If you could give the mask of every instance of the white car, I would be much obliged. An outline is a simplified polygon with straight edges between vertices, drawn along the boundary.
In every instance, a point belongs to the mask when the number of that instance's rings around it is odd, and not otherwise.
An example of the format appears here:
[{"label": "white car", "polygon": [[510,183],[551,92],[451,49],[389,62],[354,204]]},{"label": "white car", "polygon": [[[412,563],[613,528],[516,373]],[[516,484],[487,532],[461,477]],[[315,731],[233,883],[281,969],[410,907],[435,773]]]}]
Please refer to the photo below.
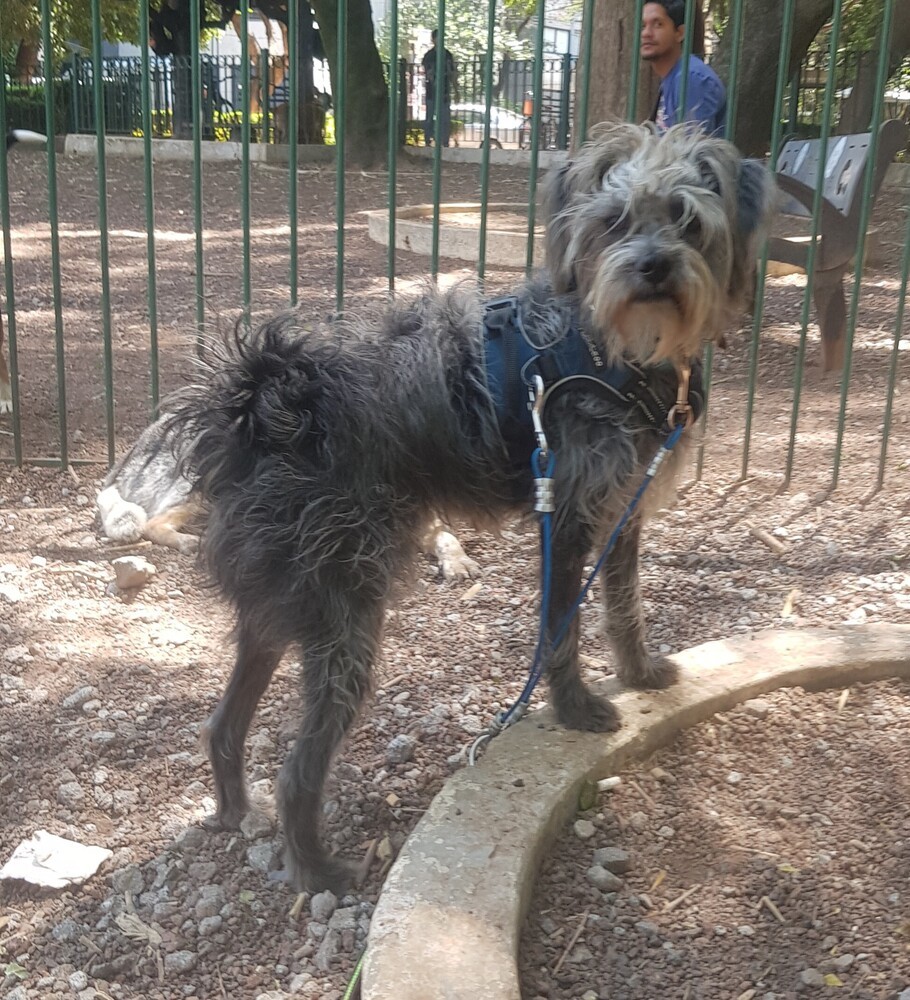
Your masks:
[{"label": "white car", "polygon": [[[483,146],[485,134],[485,120],[486,108],[483,103],[451,105],[452,133],[453,144]],[[490,110],[490,142],[492,148],[520,148],[522,133],[530,126],[519,113],[493,105]]]}]

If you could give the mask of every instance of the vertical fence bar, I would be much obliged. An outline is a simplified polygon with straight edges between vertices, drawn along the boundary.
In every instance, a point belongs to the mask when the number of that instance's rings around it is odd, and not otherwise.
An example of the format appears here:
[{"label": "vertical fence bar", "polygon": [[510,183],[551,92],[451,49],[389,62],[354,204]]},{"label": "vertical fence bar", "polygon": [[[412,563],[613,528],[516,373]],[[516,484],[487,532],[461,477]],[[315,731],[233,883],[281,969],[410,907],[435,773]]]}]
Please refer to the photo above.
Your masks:
[{"label": "vertical fence bar", "polygon": [[867,230],[871,217],[880,127],[883,115],[885,86],[889,73],[889,42],[893,24],[894,0],[885,0],[878,65],[877,69],[875,97],[870,126],[870,140],[863,186],[863,198],[860,212],[859,229],[854,260],[854,281],[847,323],[837,431],[831,489],[837,488],[841,463],[846,421],[846,412],[852,369],[853,347],[858,316],[859,302],[862,295],[862,278],[864,266]]},{"label": "vertical fence bar", "polygon": [[[749,362],[749,369],[741,479],[747,478],[757,377],[759,340],[763,316],[764,299],[768,260],[768,247],[766,242],[761,254],[757,282],[757,292],[753,315],[753,323]],[[780,111],[788,78],[788,67],[790,50],[792,43],[795,0],[785,0],[782,14],[781,37],[774,102],[769,170],[775,171],[779,152],[781,135]]]},{"label": "vertical fence bar", "polygon": [[337,93],[332,97],[335,117],[336,161],[336,311],[339,315],[343,312],[344,294],[345,209],[345,179],[346,107],[347,73],[346,68],[347,46],[347,0],[338,0],[337,11],[337,48],[335,89]]},{"label": "vertical fence bar", "polygon": [[800,322],[800,334],[795,362],[794,377],[794,387],[786,464],[782,488],[787,489],[792,477],[796,444],[810,311],[815,274],[824,183],[826,173],[834,96],[837,84],[835,68],[840,39],[843,3],[839,0],[835,3],[830,38],[828,60],[828,69],[823,106],[823,116],[820,140],[820,154],[815,175],[809,245],[807,249],[806,266],[806,280]]},{"label": "vertical fence bar", "polygon": [[[577,121],[577,141],[572,142],[573,147],[577,148],[583,144],[587,138],[591,71],[591,61],[593,49],[593,19],[595,0],[585,0],[583,11],[582,30],[582,42],[583,54],[580,62],[584,69],[584,78],[582,82]],[[578,91],[578,82],[576,78],[576,94]]]},{"label": "vertical fence bar", "polygon": [[[202,137],[200,100],[201,90],[199,55],[200,33],[200,0],[190,0],[191,60],[191,96],[193,139],[193,190],[195,243],[196,341],[197,354],[201,354],[203,347],[205,320],[205,283],[204,260],[203,218]],[[175,77],[180,77],[176,72],[176,59],[175,55]],[[181,77],[186,80],[185,71]]]},{"label": "vertical fence bar", "polygon": [[[743,0],[735,0],[727,30],[731,31],[733,39],[727,89],[727,105],[724,130],[724,135],[729,138],[733,135],[738,99],[738,76],[742,45]],[[696,479],[700,480],[703,474],[706,442],[709,417],[711,384],[713,380],[714,344],[708,343],[704,353],[704,403],[696,466]]]},{"label": "vertical fence bar", "polygon": [[55,325],[55,357],[59,438],[61,465],[65,470],[69,464],[65,359],[59,231],[56,153],[55,140],[56,131],[55,108],[55,78],[51,26],[50,0],[41,0],[40,8],[45,88],[45,132],[47,139],[48,212],[51,246],[51,267]]},{"label": "vertical fence bar", "polygon": [[251,307],[251,244],[250,173],[251,113],[251,73],[249,43],[249,3],[245,0],[241,0],[241,61],[242,113],[241,136],[242,141],[241,160],[241,220],[242,242],[242,312],[244,324],[249,327]]},{"label": "vertical fence bar", "polygon": [[388,102],[388,175],[389,179],[388,198],[388,287],[390,294],[395,292],[396,262],[396,245],[397,175],[399,86],[398,57],[398,0],[391,0],[389,11],[390,21],[389,97]]},{"label": "vertical fence bar", "polygon": [[260,48],[258,63],[260,112],[260,143],[266,144],[270,143],[270,92],[270,52],[268,48]]},{"label": "vertical fence bar", "polygon": [[148,265],[147,294],[150,336],[150,381],[152,413],[156,413],[160,397],[156,256],[152,140],[152,124],[150,100],[151,78],[149,48],[149,0],[140,0],[141,93],[141,110],[143,141],[144,182],[147,258]]},{"label": "vertical fence bar", "polygon": [[685,17],[685,28],[682,55],[681,59],[682,71],[680,77],[679,104],[677,111],[677,123],[685,122],[686,118],[686,104],[688,95],[689,77],[689,65],[693,47],[693,38],[695,27],[695,0],[686,0]]},{"label": "vertical fence bar", "polygon": [[439,263],[440,212],[442,163],[442,103],[444,96],[444,84],[447,67],[445,57],[445,0],[438,0],[437,4],[436,75],[434,92],[434,117],[431,124],[428,113],[427,123],[431,126],[434,144],[432,197],[433,205],[431,244],[431,274],[434,280],[438,277]]},{"label": "vertical fence bar", "polygon": [[478,279],[482,289],[484,285],[487,244],[487,231],[490,172],[493,69],[497,0],[488,0],[487,36],[483,78],[484,108],[484,136],[481,157],[480,183],[481,193],[481,213],[479,231],[478,258]]},{"label": "vertical fence bar", "polygon": [[533,267],[537,187],[543,94],[543,46],[546,0],[536,0],[536,20],[533,89],[534,98],[531,134],[531,149],[529,175],[528,216],[528,234],[525,272],[529,275]]},{"label": "vertical fence bar", "polygon": [[896,382],[900,353],[900,345],[910,272],[910,197],[908,197],[907,212],[907,227],[905,236],[898,303],[891,349],[882,435],[882,439],[876,483],[876,489],[880,490],[884,483],[885,472]]},{"label": "vertical fence bar", "polygon": [[105,410],[108,462],[112,464],[115,457],[115,425],[113,378],[113,359],[110,286],[109,242],[107,212],[107,193],[104,90],[100,6],[100,0],[91,0],[92,30],[92,59],[98,178],[98,205],[101,281],[101,299],[105,396]]},{"label": "vertical fence bar", "polygon": [[[288,97],[288,120],[287,139],[289,146],[288,196],[290,237],[289,256],[289,298],[292,308],[298,304],[299,268],[298,247],[298,143],[300,63],[299,56],[299,27],[300,0],[288,0],[288,44],[287,63]],[[304,16],[309,17],[309,5],[304,2]],[[311,25],[307,25],[307,31],[311,30]]]},{"label": "vertical fence bar", "polygon": [[[12,400],[12,416],[14,459],[17,466],[21,466],[23,460],[19,393],[18,388],[18,358],[15,311],[15,290],[12,248],[7,153],[5,147],[0,152],[0,226],[2,233],[7,318],[6,329]],[[5,136],[7,126],[6,103],[6,70],[3,55],[5,38],[0,37],[0,133]]]},{"label": "vertical fence bar", "polygon": [[636,0],[633,27],[636,41],[633,47],[629,89],[627,103],[626,118],[630,121],[637,121],[638,94],[641,66],[641,47],[640,42],[643,8],[646,0]]}]

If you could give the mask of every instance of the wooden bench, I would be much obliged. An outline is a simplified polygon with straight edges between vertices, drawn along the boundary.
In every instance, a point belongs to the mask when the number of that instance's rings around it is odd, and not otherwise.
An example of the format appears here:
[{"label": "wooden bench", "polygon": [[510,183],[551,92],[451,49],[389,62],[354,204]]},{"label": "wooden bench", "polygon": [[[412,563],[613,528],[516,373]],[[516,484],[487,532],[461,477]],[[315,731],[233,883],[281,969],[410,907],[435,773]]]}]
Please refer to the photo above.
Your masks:
[{"label": "wooden bench", "polygon": [[[866,170],[869,164],[871,133],[830,137],[827,144],[827,155],[814,269],[813,294],[821,336],[822,359],[824,370],[841,369],[844,360],[846,321],[844,277],[854,257],[858,239]],[[783,208],[784,213],[811,217],[819,159],[822,149],[821,139],[787,141],[779,155],[776,176],[777,185],[788,198]],[[874,169],[872,190],[873,206],[889,165],[899,150],[906,148],[908,128],[901,120],[891,119],[880,126]],[[806,238],[771,237],[769,241],[769,259],[806,268],[810,243]]]}]

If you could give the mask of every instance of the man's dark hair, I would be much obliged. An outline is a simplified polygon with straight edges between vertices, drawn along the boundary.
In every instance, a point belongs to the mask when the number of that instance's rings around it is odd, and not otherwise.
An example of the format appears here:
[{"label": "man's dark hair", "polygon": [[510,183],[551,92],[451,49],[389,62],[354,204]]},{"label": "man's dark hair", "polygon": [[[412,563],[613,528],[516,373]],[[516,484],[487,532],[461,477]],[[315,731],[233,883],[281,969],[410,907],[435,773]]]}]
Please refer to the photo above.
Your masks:
[{"label": "man's dark hair", "polygon": [[[696,3],[694,9],[694,23],[692,27],[692,52],[699,57],[703,57],[705,53],[704,37],[705,33],[704,14],[700,3]],[[686,0],[650,0],[664,8],[668,16],[677,28],[685,24],[686,6]]]},{"label": "man's dark hair", "polygon": [[438,30],[434,28],[431,32],[431,39],[434,43],[437,39],[438,34]]},{"label": "man's dark hair", "polygon": [[653,0],[660,6],[664,8],[670,18],[673,22],[675,27],[679,27],[685,23],[686,4],[685,0]]}]

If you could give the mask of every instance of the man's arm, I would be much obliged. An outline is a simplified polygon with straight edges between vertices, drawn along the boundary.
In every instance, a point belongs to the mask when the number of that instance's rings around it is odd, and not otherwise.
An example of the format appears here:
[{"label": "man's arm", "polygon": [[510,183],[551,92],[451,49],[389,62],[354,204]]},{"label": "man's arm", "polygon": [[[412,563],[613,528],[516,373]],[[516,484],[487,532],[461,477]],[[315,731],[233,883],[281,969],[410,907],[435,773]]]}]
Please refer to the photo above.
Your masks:
[{"label": "man's arm", "polygon": [[699,73],[690,73],[686,98],[686,112],[683,120],[701,124],[707,134],[717,134],[718,129],[723,127],[723,120],[726,103],[726,94],[723,85],[716,76]]}]

